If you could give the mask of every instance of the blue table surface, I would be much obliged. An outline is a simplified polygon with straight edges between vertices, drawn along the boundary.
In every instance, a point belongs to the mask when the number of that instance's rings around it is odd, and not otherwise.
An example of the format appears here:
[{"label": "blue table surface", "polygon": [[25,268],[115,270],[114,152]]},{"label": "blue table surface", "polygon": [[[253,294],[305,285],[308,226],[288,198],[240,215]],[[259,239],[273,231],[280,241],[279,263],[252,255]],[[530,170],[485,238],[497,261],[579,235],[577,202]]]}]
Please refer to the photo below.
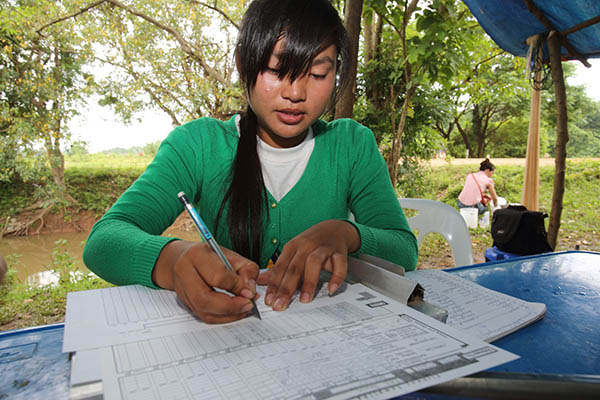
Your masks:
[{"label": "blue table surface", "polygon": [[[445,270],[473,281],[485,287],[529,301],[545,303],[547,308],[546,317],[495,342],[497,346],[519,355],[519,359],[496,367],[492,371],[528,373],[600,376],[600,276],[600,253],[573,251],[518,258]],[[0,332],[0,398],[46,399],[55,398],[68,398],[70,367],[69,355],[61,352],[64,324],[52,325],[13,331]],[[422,397],[417,393],[402,397],[408,399]],[[428,399],[439,398],[430,393]]]},{"label": "blue table surface", "polygon": [[61,352],[63,340],[64,323],[40,327],[9,331],[0,333],[0,399],[26,399],[31,400],[68,399],[69,389],[70,367],[69,354]]},{"label": "blue table surface", "polygon": [[494,342],[494,345],[521,356],[519,359],[502,365],[492,370],[499,371],[552,374],[577,374],[600,375],[600,253],[578,252],[564,252],[505,260],[446,270],[488,288],[528,301],[546,303],[546,315],[540,320]]}]

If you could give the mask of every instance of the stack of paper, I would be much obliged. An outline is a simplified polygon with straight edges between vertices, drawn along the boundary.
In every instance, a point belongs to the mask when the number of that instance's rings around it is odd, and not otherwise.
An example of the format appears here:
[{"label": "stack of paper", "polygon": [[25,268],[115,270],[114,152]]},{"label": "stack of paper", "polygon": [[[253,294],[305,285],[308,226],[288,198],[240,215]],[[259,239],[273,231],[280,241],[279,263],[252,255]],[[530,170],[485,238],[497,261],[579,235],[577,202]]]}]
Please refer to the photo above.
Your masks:
[{"label": "stack of paper", "polygon": [[544,303],[529,302],[486,288],[468,280],[441,270],[434,270],[419,270],[406,273],[406,277],[419,282],[425,289],[425,300],[445,308],[448,312],[447,324],[467,332],[490,343],[540,319],[545,315],[546,307]]},{"label": "stack of paper", "polygon": [[72,293],[68,295],[63,352],[75,352],[72,375],[72,398],[89,398],[101,391],[105,399],[229,399],[233,398],[256,399],[284,398],[347,399],[365,396],[374,399],[386,399],[490,368],[518,357],[464,332],[433,319],[360,284],[347,284],[332,298],[322,291],[310,305],[294,301],[286,312],[274,312],[259,299],[258,304],[263,320],[252,317],[222,326],[204,324],[179,305],[173,292],[149,289],[141,286],[129,286]]}]

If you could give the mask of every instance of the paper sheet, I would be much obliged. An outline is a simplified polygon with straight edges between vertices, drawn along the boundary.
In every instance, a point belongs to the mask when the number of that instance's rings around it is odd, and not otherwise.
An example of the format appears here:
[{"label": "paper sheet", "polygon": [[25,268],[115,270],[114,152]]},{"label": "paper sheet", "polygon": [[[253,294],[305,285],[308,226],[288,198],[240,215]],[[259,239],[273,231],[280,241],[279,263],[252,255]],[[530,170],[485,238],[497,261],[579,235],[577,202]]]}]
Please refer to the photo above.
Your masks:
[{"label": "paper sheet", "polygon": [[468,280],[441,270],[418,270],[405,273],[407,277],[420,283],[425,289],[425,300],[446,309],[448,313],[447,324],[467,332],[488,342],[492,342],[510,333],[543,317],[547,307],[542,303],[529,302],[495,291],[486,288]]},{"label": "paper sheet", "polygon": [[[332,297],[319,297],[310,304],[295,303],[285,312],[264,312],[262,321],[252,318],[225,325],[205,325],[195,320],[195,329],[173,329],[155,337],[142,334],[138,340],[131,340],[130,332],[122,331],[123,339],[100,349],[105,399],[176,398],[180,399],[229,398],[259,399],[282,398],[348,399],[368,394],[373,399],[385,399],[489,368],[516,358],[516,356],[456,330],[359,284],[349,285],[344,292]],[[76,337],[97,335],[81,324],[70,334]],[[89,291],[77,297],[79,301],[89,301],[88,297],[99,297],[109,301],[106,295],[99,296],[98,291]],[[127,289],[150,295],[154,293],[128,287],[107,290]],[[144,304],[148,299],[139,298]]]},{"label": "paper sheet", "polygon": [[[182,333],[216,326],[205,324],[189,312],[189,310],[178,301],[175,292],[166,290],[157,290],[138,285],[131,285],[68,293],[63,345],[63,352],[86,350],[136,341],[157,338],[176,333]],[[257,286],[257,292],[260,296],[257,306],[263,319],[270,314],[277,314],[271,308],[265,305],[263,300],[266,286]],[[316,290],[315,298],[328,297],[326,286],[321,281]],[[297,293],[292,299],[290,307],[297,307]],[[344,282],[336,292],[341,293],[347,288]]]}]

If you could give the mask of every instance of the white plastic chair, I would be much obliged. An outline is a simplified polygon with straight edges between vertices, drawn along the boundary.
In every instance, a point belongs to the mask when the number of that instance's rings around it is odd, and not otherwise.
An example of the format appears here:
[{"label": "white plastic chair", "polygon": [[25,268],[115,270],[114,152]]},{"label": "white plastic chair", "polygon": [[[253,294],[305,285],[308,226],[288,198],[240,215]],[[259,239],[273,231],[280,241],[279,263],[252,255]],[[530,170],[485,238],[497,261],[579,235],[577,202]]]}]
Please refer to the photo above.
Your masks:
[{"label": "white plastic chair", "polygon": [[412,230],[418,230],[418,245],[420,246],[422,240],[425,235],[432,232],[441,234],[450,245],[456,266],[472,265],[474,261],[472,253],[472,247],[468,228],[464,219],[456,209],[444,203],[434,200],[414,198],[399,198],[399,203],[403,209],[410,209],[418,211],[418,215],[408,218],[408,222]]}]

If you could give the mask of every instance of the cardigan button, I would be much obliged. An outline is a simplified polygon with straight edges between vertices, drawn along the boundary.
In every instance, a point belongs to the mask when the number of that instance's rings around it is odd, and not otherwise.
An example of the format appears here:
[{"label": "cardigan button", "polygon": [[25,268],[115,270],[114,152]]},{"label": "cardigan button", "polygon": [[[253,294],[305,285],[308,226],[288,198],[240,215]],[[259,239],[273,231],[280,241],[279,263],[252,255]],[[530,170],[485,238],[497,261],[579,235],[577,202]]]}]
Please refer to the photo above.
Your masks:
[{"label": "cardigan button", "polygon": [[278,244],[278,240],[277,238],[273,238],[272,237],[271,242],[273,245],[277,245]]},{"label": "cardigan button", "polygon": [[272,202],[270,205],[272,209],[273,207],[273,209],[277,207],[277,203],[276,202]]}]

